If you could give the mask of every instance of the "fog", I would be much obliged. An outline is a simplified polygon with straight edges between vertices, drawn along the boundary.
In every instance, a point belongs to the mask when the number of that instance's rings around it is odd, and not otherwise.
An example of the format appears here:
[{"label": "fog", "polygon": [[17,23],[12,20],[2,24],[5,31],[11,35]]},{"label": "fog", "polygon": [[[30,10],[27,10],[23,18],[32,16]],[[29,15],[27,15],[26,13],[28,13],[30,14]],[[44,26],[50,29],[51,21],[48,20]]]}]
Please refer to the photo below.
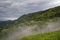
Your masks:
[{"label": "fog", "polygon": [[55,31],[60,30],[60,20],[59,22],[60,19],[60,18],[58,19],[52,19],[57,21],[54,21],[46,22],[47,26],[46,24],[43,28],[39,28],[38,25],[33,25],[20,27],[16,28],[11,32],[7,35],[0,39],[1,40],[18,40],[20,38],[34,34],[37,34],[42,33]]}]

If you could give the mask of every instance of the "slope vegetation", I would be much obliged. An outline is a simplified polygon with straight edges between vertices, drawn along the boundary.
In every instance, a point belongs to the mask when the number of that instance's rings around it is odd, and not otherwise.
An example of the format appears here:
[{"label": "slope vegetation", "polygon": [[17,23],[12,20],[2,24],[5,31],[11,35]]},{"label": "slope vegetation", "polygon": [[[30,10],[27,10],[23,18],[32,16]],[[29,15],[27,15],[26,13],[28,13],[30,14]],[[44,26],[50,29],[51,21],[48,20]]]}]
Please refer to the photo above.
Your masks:
[{"label": "slope vegetation", "polygon": [[60,31],[54,31],[56,32],[52,32],[41,34],[36,34],[26,37],[24,37],[18,40],[60,40]]}]

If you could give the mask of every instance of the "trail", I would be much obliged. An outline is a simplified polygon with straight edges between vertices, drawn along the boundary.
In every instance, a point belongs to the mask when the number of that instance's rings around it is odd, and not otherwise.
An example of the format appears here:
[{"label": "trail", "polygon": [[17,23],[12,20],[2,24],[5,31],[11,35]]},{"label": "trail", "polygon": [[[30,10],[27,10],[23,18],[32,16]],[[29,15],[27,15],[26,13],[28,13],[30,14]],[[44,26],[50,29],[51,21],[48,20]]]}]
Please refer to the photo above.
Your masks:
[{"label": "trail", "polygon": [[[1,40],[18,40],[18,38],[23,38],[21,37],[32,35],[33,34],[42,33],[54,31],[60,30],[60,21],[58,21],[56,22],[47,23],[49,24],[47,26],[41,29],[37,27],[37,25],[26,26],[17,28],[16,30],[9,34],[8,35],[8,36],[2,38]],[[35,29],[36,28],[36,30],[32,30]]]}]

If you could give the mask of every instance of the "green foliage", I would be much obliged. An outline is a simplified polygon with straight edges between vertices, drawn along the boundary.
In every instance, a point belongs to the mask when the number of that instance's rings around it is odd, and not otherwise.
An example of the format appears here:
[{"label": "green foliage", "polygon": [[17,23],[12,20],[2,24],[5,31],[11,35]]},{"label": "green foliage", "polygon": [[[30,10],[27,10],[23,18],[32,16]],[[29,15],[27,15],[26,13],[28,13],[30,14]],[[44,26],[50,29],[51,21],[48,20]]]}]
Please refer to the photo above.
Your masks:
[{"label": "green foliage", "polygon": [[26,22],[35,21],[48,21],[46,20],[50,19],[57,17],[60,17],[60,8],[59,10],[60,6],[57,7],[48,9],[48,10],[41,11],[33,13],[32,13],[25,15],[22,16],[17,20],[22,23]]},{"label": "green foliage", "polygon": [[18,40],[60,40],[60,31],[54,31],[56,32],[52,32],[40,34],[36,34],[26,37],[24,37]]},{"label": "green foliage", "polygon": [[0,38],[1,38],[5,35],[7,35],[10,30],[8,29],[2,29],[0,33]]}]

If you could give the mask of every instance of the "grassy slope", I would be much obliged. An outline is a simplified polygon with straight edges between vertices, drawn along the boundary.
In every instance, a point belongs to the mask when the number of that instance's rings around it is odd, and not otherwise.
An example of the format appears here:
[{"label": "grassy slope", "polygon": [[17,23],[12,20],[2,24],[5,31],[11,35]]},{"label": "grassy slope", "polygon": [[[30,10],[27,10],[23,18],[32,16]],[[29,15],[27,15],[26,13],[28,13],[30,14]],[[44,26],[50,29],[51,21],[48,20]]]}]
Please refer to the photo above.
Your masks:
[{"label": "grassy slope", "polygon": [[60,31],[54,31],[56,32],[52,32],[41,34],[37,34],[26,37],[21,38],[20,40],[60,40]]}]

